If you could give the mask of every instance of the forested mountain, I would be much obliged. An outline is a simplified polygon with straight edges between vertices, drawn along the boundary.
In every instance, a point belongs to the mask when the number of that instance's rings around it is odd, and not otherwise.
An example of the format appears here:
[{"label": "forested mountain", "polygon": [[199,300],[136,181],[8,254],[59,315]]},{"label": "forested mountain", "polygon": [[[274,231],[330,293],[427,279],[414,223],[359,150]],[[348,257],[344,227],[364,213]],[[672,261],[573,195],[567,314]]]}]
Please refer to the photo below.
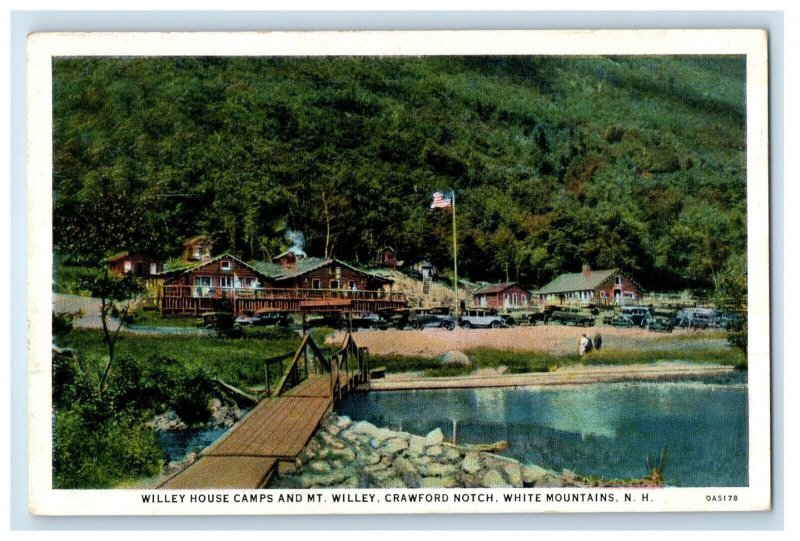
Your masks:
[{"label": "forested mountain", "polygon": [[483,57],[401,58],[65,58],[54,60],[54,239],[56,251],[77,261],[95,259],[123,249],[176,256],[184,238],[203,232],[214,237],[217,251],[228,250],[246,259],[265,259],[286,247],[286,230],[304,232],[309,255],[327,255],[367,263],[387,244],[406,262],[429,258],[441,268],[451,267],[451,214],[428,209],[433,191],[456,188],[460,269],[473,280],[519,279],[528,286],[538,286],[561,272],[576,272],[584,261],[596,268],[623,267],[648,290],[712,288],[718,272],[731,262],[741,262],[746,246],[745,67],[744,57]]}]

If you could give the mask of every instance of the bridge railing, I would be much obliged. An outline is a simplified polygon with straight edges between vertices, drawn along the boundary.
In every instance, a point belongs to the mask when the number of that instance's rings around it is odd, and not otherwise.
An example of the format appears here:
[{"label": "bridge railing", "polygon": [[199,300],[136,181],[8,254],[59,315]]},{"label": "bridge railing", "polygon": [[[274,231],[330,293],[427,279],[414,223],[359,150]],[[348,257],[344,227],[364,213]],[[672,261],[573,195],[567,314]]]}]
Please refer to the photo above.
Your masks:
[{"label": "bridge railing", "polygon": [[[359,348],[350,333],[348,334],[341,348],[328,357],[309,335],[305,336],[295,352],[290,352],[264,360],[266,397],[281,395],[307,378],[310,371],[316,374],[328,373],[330,377],[330,393],[336,403],[352,383],[362,383],[368,379],[368,355],[367,348]],[[280,376],[273,393],[270,374],[273,373],[277,364]],[[291,359],[285,367],[284,362]],[[342,374],[346,376],[342,382]]]}]

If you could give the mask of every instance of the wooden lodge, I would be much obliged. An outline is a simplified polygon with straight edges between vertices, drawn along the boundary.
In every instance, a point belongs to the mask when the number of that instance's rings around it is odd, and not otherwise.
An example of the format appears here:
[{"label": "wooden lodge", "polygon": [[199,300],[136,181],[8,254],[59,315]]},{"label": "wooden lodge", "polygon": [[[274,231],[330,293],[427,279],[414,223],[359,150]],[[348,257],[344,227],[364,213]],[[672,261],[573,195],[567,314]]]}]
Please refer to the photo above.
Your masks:
[{"label": "wooden lodge", "polygon": [[473,304],[478,307],[484,308],[503,309],[509,310],[514,309],[523,309],[528,308],[531,298],[530,292],[514,281],[505,283],[491,284],[480,288],[473,292]]},{"label": "wooden lodge", "polygon": [[237,313],[267,309],[295,312],[331,311],[332,306],[341,311],[372,312],[382,309],[404,307],[407,303],[404,295],[392,292],[392,281],[366,272],[338,260],[303,257],[287,251],[269,262],[254,262],[248,264],[229,254],[222,254],[204,261],[185,264],[162,273],[163,283],[158,301],[161,314],[198,314],[209,311],[230,311]]},{"label": "wooden lodge", "polygon": [[163,271],[163,263],[157,259],[139,254],[132,254],[126,251],[124,251],[111,256],[107,260],[110,275],[121,276],[125,274],[130,273],[137,277],[146,279],[155,278]]},{"label": "wooden lodge", "polygon": [[629,277],[618,269],[592,270],[589,265],[584,265],[581,273],[563,274],[533,293],[538,297],[541,302],[549,304],[630,304],[638,302],[642,296],[642,288]]}]

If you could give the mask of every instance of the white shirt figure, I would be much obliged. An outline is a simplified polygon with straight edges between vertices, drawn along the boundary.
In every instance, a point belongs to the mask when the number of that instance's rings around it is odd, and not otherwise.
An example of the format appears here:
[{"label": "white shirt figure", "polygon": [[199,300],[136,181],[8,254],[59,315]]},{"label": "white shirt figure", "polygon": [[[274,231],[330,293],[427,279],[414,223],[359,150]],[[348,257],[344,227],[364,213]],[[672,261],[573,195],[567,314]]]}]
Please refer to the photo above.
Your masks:
[{"label": "white shirt figure", "polygon": [[580,338],[579,349],[579,354],[582,356],[589,352],[592,348],[591,341],[585,334]]}]

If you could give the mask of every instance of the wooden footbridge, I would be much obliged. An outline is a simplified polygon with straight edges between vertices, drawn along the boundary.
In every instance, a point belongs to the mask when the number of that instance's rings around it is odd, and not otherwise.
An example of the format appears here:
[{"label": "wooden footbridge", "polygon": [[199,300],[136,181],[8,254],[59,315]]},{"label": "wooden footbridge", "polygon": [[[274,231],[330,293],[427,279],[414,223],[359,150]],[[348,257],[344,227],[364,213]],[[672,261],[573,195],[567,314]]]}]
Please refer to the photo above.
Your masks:
[{"label": "wooden footbridge", "polygon": [[[328,358],[307,334],[297,350],[265,361],[266,396],[240,421],[223,436],[203,451],[197,461],[161,484],[158,488],[169,489],[233,488],[250,489],[263,488],[269,484],[281,462],[294,462],[317,429],[322,419],[353,386],[368,380],[367,353],[366,348],[358,348],[349,333],[341,349]],[[280,378],[272,393],[270,372],[275,370],[279,366]],[[288,366],[283,369],[284,361],[290,359]]]}]

